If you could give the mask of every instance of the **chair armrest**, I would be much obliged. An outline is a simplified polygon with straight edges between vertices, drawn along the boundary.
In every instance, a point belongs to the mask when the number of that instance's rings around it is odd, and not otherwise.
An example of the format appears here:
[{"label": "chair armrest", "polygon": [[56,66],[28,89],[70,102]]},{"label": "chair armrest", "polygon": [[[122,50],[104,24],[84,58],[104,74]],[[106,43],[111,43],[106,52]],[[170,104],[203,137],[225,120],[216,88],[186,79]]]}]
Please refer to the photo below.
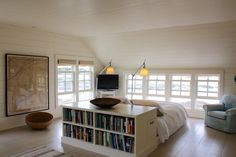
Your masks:
[{"label": "chair armrest", "polygon": [[204,110],[207,111],[220,110],[224,110],[224,105],[222,104],[214,104],[210,105],[203,105]]},{"label": "chair armrest", "polygon": [[236,108],[232,108],[227,110],[226,111],[226,115],[228,116],[231,115],[229,116],[233,115],[236,115]]}]

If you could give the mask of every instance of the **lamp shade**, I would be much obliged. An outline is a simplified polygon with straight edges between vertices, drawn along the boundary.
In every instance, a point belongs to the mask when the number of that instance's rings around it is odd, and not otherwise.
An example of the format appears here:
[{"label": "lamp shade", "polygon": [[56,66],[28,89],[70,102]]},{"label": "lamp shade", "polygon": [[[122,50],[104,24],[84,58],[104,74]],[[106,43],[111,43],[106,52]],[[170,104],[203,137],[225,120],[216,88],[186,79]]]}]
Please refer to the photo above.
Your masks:
[{"label": "lamp shade", "polygon": [[140,75],[143,76],[148,76],[149,74],[149,70],[145,67],[143,67],[140,71]]},{"label": "lamp shade", "polygon": [[114,74],[115,72],[113,67],[112,66],[108,66],[110,67],[107,67],[106,72],[106,74]]}]

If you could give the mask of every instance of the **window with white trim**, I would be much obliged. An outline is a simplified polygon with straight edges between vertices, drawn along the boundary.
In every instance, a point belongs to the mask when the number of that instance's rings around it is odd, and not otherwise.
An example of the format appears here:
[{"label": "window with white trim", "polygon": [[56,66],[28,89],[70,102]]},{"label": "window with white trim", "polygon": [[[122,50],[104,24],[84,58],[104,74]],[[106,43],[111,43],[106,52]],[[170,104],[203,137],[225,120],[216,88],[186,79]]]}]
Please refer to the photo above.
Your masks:
[{"label": "window with white trim", "polygon": [[219,94],[219,86],[220,76],[218,75],[198,75],[197,78],[197,97],[202,98],[218,98]]},{"label": "window with white trim", "polygon": [[172,75],[171,78],[171,96],[186,97],[190,97],[191,85],[191,75]]},{"label": "window with white trim", "polygon": [[181,103],[184,107],[190,109],[191,107],[191,98],[190,100],[191,94],[191,74],[172,74],[171,77],[171,96],[170,101],[175,102]]},{"label": "window with white trim", "polygon": [[[128,78],[126,82],[126,94],[129,99],[143,99],[143,77],[139,75],[138,74],[133,77],[133,81],[132,79],[132,75],[130,74],[126,77]],[[133,89],[132,87],[133,85]]]},{"label": "window with white trim", "polygon": [[75,101],[75,87],[74,89],[75,81],[76,61],[77,60],[67,60],[61,59],[63,60],[58,60],[57,73],[57,83],[58,87],[57,88],[58,100],[58,104],[60,105],[64,103],[70,103]]},{"label": "window with white trim", "polygon": [[71,103],[80,101],[89,100],[93,98],[94,96],[94,86],[93,82],[94,78],[94,66],[92,61],[79,61],[71,59],[57,59],[57,104],[60,105],[67,103]]},{"label": "window with white trim", "polygon": [[91,63],[87,62],[87,64],[83,64],[81,61],[78,67],[78,95],[79,101],[91,100],[94,96],[93,85],[94,80],[93,82],[94,70],[93,63]]},{"label": "window with white trim", "polygon": [[152,74],[148,76],[148,80],[147,97],[148,99],[155,100],[165,101],[166,99],[165,100],[166,90],[166,75],[164,74]]},{"label": "window with white trim", "polygon": [[[133,99],[145,99],[163,101],[167,101],[179,103],[185,107],[189,111],[195,111],[201,113],[203,109],[202,106],[207,103],[210,104],[214,104],[219,103],[219,99],[220,99],[223,93],[222,88],[223,90],[223,72],[222,70],[185,70],[185,74],[180,71],[166,71],[162,70],[162,72],[158,74],[158,70],[156,74],[152,73],[147,77],[134,78],[134,86]],[[132,75],[127,74],[126,81],[126,96],[131,99],[132,83]],[[136,85],[135,81],[140,81]],[[201,71],[200,75],[199,71]]]},{"label": "window with white trim", "polygon": [[198,109],[202,109],[203,104],[207,103],[210,104],[219,103],[220,87],[220,75],[218,74],[199,74],[197,75],[196,76],[196,84],[197,82],[196,97],[197,97],[196,102],[195,108]]}]

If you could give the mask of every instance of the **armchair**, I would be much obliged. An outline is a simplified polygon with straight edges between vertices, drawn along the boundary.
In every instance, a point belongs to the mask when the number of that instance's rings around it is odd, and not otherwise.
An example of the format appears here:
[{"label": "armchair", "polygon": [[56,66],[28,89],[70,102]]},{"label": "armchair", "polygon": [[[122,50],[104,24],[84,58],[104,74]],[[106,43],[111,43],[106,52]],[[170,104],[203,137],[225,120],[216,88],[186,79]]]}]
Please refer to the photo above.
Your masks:
[{"label": "armchair", "polygon": [[210,127],[229,133],[236,133],[236,96],[230,95],[224,95],[221,100],[221,104],[209,105],[204,105],[203,107],[205,111],[205,124]]}]

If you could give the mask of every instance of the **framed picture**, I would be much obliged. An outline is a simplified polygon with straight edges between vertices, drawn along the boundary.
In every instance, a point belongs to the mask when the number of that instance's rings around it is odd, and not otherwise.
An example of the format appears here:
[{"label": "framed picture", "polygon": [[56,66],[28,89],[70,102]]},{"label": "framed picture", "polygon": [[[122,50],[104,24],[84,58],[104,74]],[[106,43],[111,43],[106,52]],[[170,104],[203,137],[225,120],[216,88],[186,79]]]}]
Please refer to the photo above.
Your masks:
[{"label": "framed picture", "polygon": [[45,56],[22,55],[20,54],[5,54],[6,76],[6,116],[10,116],[27,113],[35,111],[45,110],[49,109],[49,57]]}]

